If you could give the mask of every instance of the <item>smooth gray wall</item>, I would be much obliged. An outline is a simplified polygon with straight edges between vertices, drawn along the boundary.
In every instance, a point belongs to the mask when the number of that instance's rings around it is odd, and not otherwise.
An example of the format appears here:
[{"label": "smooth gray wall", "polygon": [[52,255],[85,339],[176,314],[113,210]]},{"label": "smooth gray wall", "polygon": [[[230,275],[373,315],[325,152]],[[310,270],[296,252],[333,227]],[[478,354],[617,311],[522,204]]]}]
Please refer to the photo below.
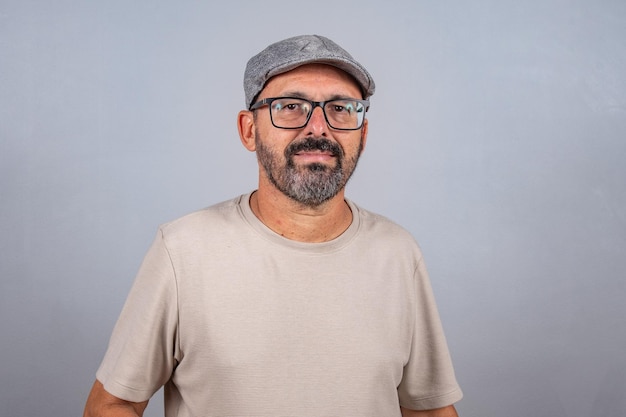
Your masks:
[{"label": "smooth gray wall", "polygon": [[[272,41],[300,33],[320,33],[335,39],[370,69],[379,87],[371,103],[369,145],[348,191],[351,199],[406,226],[423,246],[465,400],[457,404],[461,416],[624,417],[626,408],[626,4],[623,0],[443,1],[278,2],[274,1],[58,1],[0,0],[0,358],[0,415],[8,417],[80,415],[109,336],[137,268],[160,223],[252,189],[256,183],[256,159],[240,145],[235,124],[237,111],[243,106],[242,75],[247,59]],[[147,416],[162,415],[160,398],[150,404]]]}]

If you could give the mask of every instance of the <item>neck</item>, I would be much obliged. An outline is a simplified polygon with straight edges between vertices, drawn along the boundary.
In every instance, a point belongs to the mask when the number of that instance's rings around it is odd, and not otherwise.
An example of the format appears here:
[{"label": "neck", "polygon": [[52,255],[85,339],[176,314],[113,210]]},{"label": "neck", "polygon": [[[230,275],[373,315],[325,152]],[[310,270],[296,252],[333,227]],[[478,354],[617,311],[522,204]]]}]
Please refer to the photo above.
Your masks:
[{"label": "neck", "polygon": [[252,194],[250,201],[250,205],[253,212],[259,220],[276,233],[286,238],[300,242],[317,243],[329,241],[339,236],[349,227],[352,221],[352,213],[344,198],[343,190],[331,199],[319,206],[313,207],[306,206],[292,200],[273,187],[265,187],[261,183],[259,189]]}]

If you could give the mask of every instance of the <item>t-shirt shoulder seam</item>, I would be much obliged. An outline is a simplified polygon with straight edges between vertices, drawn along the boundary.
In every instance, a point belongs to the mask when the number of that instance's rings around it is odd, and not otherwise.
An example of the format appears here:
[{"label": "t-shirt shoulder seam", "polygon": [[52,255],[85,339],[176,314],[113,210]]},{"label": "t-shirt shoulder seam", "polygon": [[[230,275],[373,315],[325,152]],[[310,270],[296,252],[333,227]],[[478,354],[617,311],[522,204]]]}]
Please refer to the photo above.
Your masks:
[{"label": "t-shirt shoulder seam", "polygon": [[160,229],[165,232],[176,227],[179,224],[195,217],[205,215],[208,211],[218,212],[222,212],[231,210],[237,206],[240,197],[224,201],[196,210],[172,220],[164,223],[159,226]]}]

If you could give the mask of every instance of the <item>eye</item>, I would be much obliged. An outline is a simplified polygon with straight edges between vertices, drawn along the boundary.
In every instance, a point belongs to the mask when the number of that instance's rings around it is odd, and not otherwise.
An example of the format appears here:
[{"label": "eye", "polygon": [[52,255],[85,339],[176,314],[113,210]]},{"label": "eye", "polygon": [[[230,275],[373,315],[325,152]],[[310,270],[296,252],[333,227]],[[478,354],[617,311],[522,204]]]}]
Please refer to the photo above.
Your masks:
[{"label": "eye", "polygon": [[333,102],[331,108],[330,108],[334,114],[351,115],[358,111],[358,110],[354,103],[345,101],[338,102]]},{"label": "eye", "polygon": [[307,113],[310,106],[307,102],[296,100],[278,100],[273,103],[272,107],[275,112],[292,113]]}]

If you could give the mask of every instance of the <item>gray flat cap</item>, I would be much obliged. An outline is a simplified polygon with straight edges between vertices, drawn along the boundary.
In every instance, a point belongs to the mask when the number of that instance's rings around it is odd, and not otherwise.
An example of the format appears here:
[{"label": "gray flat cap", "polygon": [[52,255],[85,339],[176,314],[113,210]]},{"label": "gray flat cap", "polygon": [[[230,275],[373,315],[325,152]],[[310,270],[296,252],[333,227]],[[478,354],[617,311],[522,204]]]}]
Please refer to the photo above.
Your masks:
[{"label": "gray flat cap", "polygon": [[365,99],[369,97],[375,92],[375,84],[371,76],[365,68],[359,63],[346,51],[330,39],[317,35],[302,35],[280,41],[271,45],[250,59],[247,64],[244,76],[244,87],[246,103],[246,109],[250,107],[269,79],[277,75],[294,69],[305,64],[320,63],[334,66],[353,76],[360,86]]}]

